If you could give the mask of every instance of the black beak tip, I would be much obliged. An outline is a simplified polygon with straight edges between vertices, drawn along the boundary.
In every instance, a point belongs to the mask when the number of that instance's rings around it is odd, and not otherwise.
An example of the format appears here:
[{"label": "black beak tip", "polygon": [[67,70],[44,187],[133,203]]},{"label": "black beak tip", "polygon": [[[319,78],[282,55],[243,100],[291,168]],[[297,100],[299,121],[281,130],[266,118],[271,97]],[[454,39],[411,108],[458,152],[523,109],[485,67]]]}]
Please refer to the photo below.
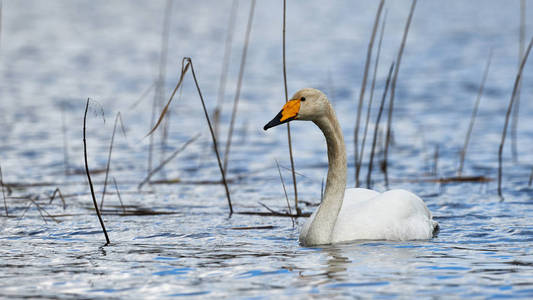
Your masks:
[{"label": "black beak tip", "polygon": [[271,121],[266,124],[263,128],[266,131],[268,129],[276,126],[286,122],[287,121],[281,122],[280,120],[282,117],[282,112],[280,111]]}]

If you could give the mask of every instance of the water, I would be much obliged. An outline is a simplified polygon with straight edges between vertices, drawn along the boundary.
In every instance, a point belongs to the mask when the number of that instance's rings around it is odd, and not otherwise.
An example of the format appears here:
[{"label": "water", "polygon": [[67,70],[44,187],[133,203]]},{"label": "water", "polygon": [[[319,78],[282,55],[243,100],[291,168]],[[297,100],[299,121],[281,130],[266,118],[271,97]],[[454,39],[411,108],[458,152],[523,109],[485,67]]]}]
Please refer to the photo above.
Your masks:
[{"label": "water", "polygon": [[[532,192],[528,179],[533,161],[531,154],[533,132],[527,121],[533,116],[531,62],[525,67],[518,135],[519,163],[512,163],[510,147],[505,146],[504,202],[497,197],[496,181],[440,184],[426,180],[434,166],[433,151],[439,146],[438,178],[456,175],[459,154],[490,47],[495,53],[463,173],[495,179],[499,140],[518,62],[519,3],[496,1],[418,2],[400,71],[394,125],[395,143],[390,155],[391,188],[407,188],[423,197],[442,229],[433,240],[401,242],[365,241],[314,248],[301,247],[296,240],[304,218],[293,226],[289,218],[235,214],[229,219],[223,186],[206,182],[220,179],[197,94],[189,76],[172,108],[167,144],[162,146],[159,132],[155,137],[154,166],[197,132],[202,136],[152,179],[179,179],[182,183],[137,186],[146,174],[153,89],[137,106],[131,107],[157,78],[165,1],[94,1],[3,1],[0,70],[0,161],[5,181],[13,187],[7,199],[10,218],[1,217],[0,296],[8,298],[75,298],[176,297],[287,298],[330,297],[431,298],[449,296],[460,298],[533,297],[533,259]],[[279,127],[264,133],[261,127],[278,112],[283,102],[280,3],[260,0],[257,4],[230,162],[230,186],[236,212],[266,211],[260,203],[282,212],[287,208],[274,159],[289,168],[285,130]],[[325,7],[322,1],[288,2],[287,49],[289,91],[309,85],[324,90],[335,105],[348,144],[349,184],[353,185],[353,124],[367,44],[376,7],[365,2],[339,1]],[[215,107],[230,1],[175,2],[172,8],[164,95],[169,95],[178,77],[181,56],[191,56],[210,111]],[[292,125],[300,198],[315,205],[320,199],[320,188],[327,166],[323,137],[313,125],[301,122]],[[91,170],[105,169],[115,113],[121,112],[127,134],[116,133],[104,218],[113,244],[106,247],[91,202],[83,170],[81,130],[86,98],[94,99],[88,118],[88,147]],[[398,48],[410,1],[390,1],[377,92],[380,96],[386,71]],[[222,122],[228,124],[237,76],[249,3],[240,1]],[[373,174],[375,190],[385,191],[382,174],[377,169]],[[66,209],[57,198],[49,205],[49,197],[58,186],[65,197]],[[128,213],[123,215],[111,178],[115,178]],[[103,173],[94,173],[97,196],[101,197]],[[288,170],[282,169],[289,193],[293,191]],[[82,174],[65,176],[65,140],[69,171]],[[42,216],[30,198],[55,219]],[[303,210],[310,213],[315,206],[303,204]],[[227,132],[226,124],[220,129],[223,137]],[[531,5],[525,13],[533,15]]]}]

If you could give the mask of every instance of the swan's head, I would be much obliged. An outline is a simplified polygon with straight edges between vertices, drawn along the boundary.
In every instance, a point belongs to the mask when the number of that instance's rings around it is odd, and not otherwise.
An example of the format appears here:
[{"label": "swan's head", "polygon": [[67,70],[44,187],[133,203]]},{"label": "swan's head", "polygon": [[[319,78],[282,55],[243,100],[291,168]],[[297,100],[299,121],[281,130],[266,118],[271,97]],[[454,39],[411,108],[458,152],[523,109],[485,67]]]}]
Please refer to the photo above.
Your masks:
[{"label": "swan's head", "polygon": [[288,102],[284,105],[282,109],[269,123],[264,126],[264,131],[272,127],[295,120],[306,120],[311,121],[316,120],[325,115],[330,106],[326,95],[317,89],[309,88],[304,88],[295,93]]}]

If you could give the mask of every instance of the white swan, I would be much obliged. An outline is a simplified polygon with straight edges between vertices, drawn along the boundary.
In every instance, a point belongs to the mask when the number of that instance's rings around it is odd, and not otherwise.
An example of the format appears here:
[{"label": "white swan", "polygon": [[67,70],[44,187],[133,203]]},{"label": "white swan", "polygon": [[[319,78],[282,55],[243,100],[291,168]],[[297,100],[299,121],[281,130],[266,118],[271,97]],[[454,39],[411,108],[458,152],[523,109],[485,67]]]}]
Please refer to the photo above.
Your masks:
[{"label": "white swan", "polygon": [[313,121],[322,131],[326,140],[329,166],[324,196],[321,204],[304,225],[299,236],[300,243],[305,246],[329,244],[355,240],[406,240],[431,239],[438,228],[438,223],[432,220],[432,216],[423,200],[411,192],[404,190],[391,190],[383,193],[361,188],[354,188],[346,189],[347,164],[345,146],[342,132],[333,108],[327,98],[321,91],[310,88],[306,88],[299,91],[285,104],[283,108],[274,119],[264,126],[264,130],[294,120],[304,120]]}]

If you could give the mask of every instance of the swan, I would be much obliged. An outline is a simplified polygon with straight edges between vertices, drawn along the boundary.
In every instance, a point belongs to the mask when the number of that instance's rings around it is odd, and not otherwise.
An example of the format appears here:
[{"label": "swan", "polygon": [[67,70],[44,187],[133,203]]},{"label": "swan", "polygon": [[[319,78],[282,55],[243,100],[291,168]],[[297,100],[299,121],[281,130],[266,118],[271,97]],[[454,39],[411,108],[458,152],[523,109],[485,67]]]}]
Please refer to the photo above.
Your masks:
[{"label": "swan", "polygon": [[298,241],[304,246],[323,245],[358,240],[391,240],[398,241],[431,239],[438,230],[438,223],[432,219],[432,215],[423,200],[409,191],[400,189],[391,190],[381,193],[372,190],[361,188],[352,188],[346,189],[347,167],[346,152],[342,131],[334,110],[325,94],[314,88],[304,88],[295,93],[278,114],[268,123],[264,126],[264,130],[294,120],[302,120],[314,122],[324,134],[327,146],[328,162],[328,172],[325,190],[322,202],[303,226]]}]

